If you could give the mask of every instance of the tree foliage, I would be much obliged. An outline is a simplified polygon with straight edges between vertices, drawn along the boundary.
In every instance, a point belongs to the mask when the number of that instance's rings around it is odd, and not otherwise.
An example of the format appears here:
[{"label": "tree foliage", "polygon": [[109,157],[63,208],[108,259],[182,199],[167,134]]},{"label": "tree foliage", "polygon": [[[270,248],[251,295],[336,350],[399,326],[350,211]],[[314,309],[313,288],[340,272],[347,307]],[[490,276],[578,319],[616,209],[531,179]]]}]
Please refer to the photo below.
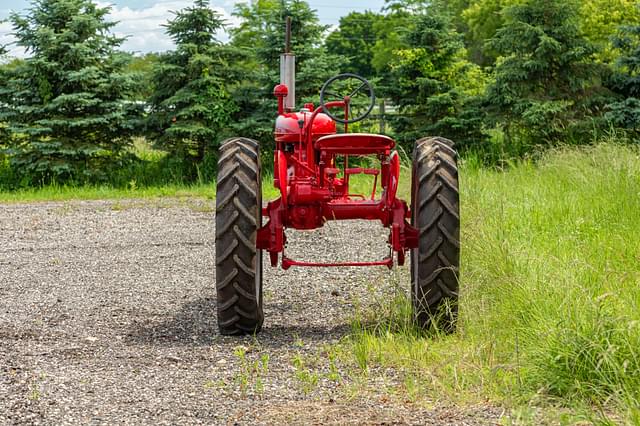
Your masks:
[{"label": "tree foliage", "polygon": [[614,40],[614,47],[622,53],[617,60],[615,71],[611,79],[612,83],[612,89],[621,96],[622,100],[610,104],[607,116],[614,126],[633,130],[640,134],[640,24],[623,27],[618,35]]},{"label": "tree foliage", "polygon": [[378,50],[377,42],[385,36],[386,30],[384,23],[386,16],[382,14],[368,11],[364,12],[353,12],[340,19],[338,28],[327,37],[326,44],[328,52],[345,59],[347,71],[369,78],[376,76],[375,68],[373,64],[375,54]]},{"label": "tree foliage", "polygon": [[616,47],[612,43],[620,27],[640,24],[640,10],[637,0],[586,0],[581,3],[579,13],[581,30],[585,36],[596,47],[598,60],[607,63],[615,62],[617,55],[615,51]]},{"label": "tree foliage", "polygon": [[395,83],[389,89],[393,102],[400,108],[400,114],[393,121],[394,127],[401,140],[410,143],[419,138],[430,135],[446,135],[465,145],[476,143],[481,136],[481,112],[474,107],[483,88],[485,78],[479,67],[466,60],[462,36],[455,31],[449,19],[433,10],[429,10],[418,17],[413,28],[404,41],[406,47],[395,52],[396,57],[392,64],[391,80]]},{"label": "tree foliage", "polygon": [[540,143],[553,141],[585,124],[583,120],[596,113],[590,103],[597,88],[598,67],[593,62],[594,47],[580,34],[577,19],[577,3],[560,0],[524,0],[522,4],[511,6],[505,10],[505,24],[491,41],[490,46],[501,56],[495,68],[495,81],[488,87],[487,98],[497,120],[507,131],[508,136],[518,136],[531,142]]},{"label": "tree foliage", "polygon": [[139,80],[133,98],[138,102],[145,102],[152,97],[154,89],[152,80],[154,67],[158,64],[160,54],[154,53],[148,53],[144,55],[138,56],[131,54],[130,61],[127,66],[126,71],[132,74],[139,76]]},{"label": "tree foliage", "polygon": [[258,0],[248,4],[237,4],[234,15],[241,20],[240,25],[231,31],[232,37],[231,46],[247,53],[247,59],[240,65],[244,70],[242,83],[234,87],[234,96],[239,108],[231,123],[236,134],[266,142],[272,138],[274,113],[276,106],[276,101],[272,91],[275,85],[279,83],[279,57],[284,50],[286,17],[292,17],[292,34],[291,47],[296,56],[297,72],[296,96],[298,103],[317,100],[320,87],[323,81],[338,73],[344,68],[342,58],[328,53],[322,43],[328,27],[320,24],[316,13],[306,2],[297,0]]},{"label": "tree foliage", "polygon": [[217,146],[216,142],[236,108],[226,86],[231,78],[228,64],[234,53],[221,44],[215,37],[215,33],[223,28],[224,23],[219,14],[210,8],[208,0],[196,0],[193,6],[178,11],[166,26],[167,33],[176,44],[176,49],[161,55],[153,69],[152,79],[154,90],[150,100],[151,112],[148,119],[149,134],[156,142],[157,147],[165,150],[178,158],[203,161],[208,148]]},{"label": "tree foliage", "polygon": [[234,15],[241,20],[239,26],[231,31],[233,46],[251,49],[255,55],[257,61],[264,70],[271,72],[279,69],[279,57],[283,50],[285,42],[285,24],[287,16],[292,18],[292,32],[291,47],[296,56],[299,63],[303,63],[317,53],[317,48],[321,46],[328,26],[320,24],[317,14],[306,1],[296,0],[258,0],[249,4],[241,3],[237,5]]},{"label": "tree foliage", "polygon": [[123,40],[110,34],[113,23],[105,21],[109,8],[98,7],[90,0],[35,0],[25,16],[14,14],[10,17],[18,44],[32,55],[14,67],[7,68],[0,89],[0,120],[8,123],[11,132],[10,157],[15,170],[24,176],[36,179],[73,179],[80,180],[102,178],[110,167],[117,167],[123,150],[129,145],[134,126],[135,106],[127,101],[136,84],[134,77],[124,72],[128,58],[117,50]]},{"label": "tree foliage", "polygon": [[[155,147],[169,154],[162,166],[179,167],[181,177],[194,177],[197,169],[212,173],[219,140],[235,134],[263,141],[262,150],[270,150],[276,105],[272,90],[279,81],[279,57],[284,47],[286,16],[293,21],[292,48],[297,58],[297,108],[308,102],[317,102],[321,83],[341,72],[356,72],[371,80],[388,106],[386,132],[405,143],[426,135],[440,135],[456,140],[460,149],[486,150],[489,161],[505,154],[520,155],[540,143],[570,142],[584,143],[610,128],[621,128],[637,139],[640,132],[640,8],[635,0],[388,0],[381,11],[348,12],[331,34],[310,4],[302,0],[258,0],[236,4],[234,14],[239,24],[229,29],[207,0],[194,0],[193,5],[177,12],[164,28],[176,45],[170,52],[140,56],[119,51],[123,39],[111,35],[113,24],[105,20],[110,9],[96,6],[93,0],[34,0],[26,15],[10,17],[19,45],[28,51],[27,59],[6,58],[7,49],[0,46],[0,182],[11,176],[28,184],[54,179],[99,180],[130,159],[131,136],[143,133]],[[222,44],[215,35],[227,29],[230,41]],[[352,130],[367,129],[358,123]],[[6,172],[9,158],[13,172]]]},{"label": "tree foliage", "polygon": [[[635,0],[581,0],[578,5],[568,6],[573,10],[579,30],[594,47],[596,56],[599,61],[609,63],[616,59],[611,40],[621,25],[636,23],[640,22],[640,11]],[[468,43],[472,51],[472,57],[480,63],[488,65],[497,59],[497,53],[485,42],[495,37],[496,33],[505,24],[506,8],[523,4],[525,0],[458,0],[448,7],[456,13],[461,14],[462,20],[468,29]]]}]

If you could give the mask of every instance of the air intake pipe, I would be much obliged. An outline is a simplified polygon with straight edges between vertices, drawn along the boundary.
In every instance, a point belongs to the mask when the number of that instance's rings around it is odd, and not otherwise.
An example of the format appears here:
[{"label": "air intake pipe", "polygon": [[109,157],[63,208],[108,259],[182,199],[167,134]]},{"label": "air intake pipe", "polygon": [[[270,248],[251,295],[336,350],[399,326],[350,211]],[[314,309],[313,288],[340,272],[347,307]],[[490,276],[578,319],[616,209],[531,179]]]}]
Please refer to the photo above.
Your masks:
[{"label": "air intake pipe", "polygon": [[285,110],[290,112],[295,109],[295,85],[296,81],[295,74],[295,55],[291,51],[291,17],[287,17],[286,22],[285,51],[280,57],[280,83],[286,85],[288,92],[287,96],[284,99],[284,106]]}]

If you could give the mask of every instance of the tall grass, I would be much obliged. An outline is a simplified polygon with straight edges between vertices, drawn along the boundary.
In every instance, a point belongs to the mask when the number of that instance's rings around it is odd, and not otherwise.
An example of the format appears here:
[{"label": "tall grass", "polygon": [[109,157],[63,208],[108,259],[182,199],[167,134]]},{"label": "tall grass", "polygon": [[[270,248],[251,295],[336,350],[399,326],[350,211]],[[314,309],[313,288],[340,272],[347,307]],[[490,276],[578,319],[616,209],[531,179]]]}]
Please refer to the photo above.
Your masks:
[{"label": "tall grass", "polygon": [[459,332],[452,336],[424,336],[407,325],[406,297],[394,298],[387,310],[376,307],[376,316],[360,315],[355,322],[349,350],[360,367],[375,365],[398,367],[407,372],[404,387],[434,397],[486,399],[515,407],[537,404],[586,408],[587,414],[640,423],[640,150],[627,146],[604,144],[589,148],[548,151],[539,163],[520,162],[502,173],[464,164],[461,171],[462,247],[460,321]]}]

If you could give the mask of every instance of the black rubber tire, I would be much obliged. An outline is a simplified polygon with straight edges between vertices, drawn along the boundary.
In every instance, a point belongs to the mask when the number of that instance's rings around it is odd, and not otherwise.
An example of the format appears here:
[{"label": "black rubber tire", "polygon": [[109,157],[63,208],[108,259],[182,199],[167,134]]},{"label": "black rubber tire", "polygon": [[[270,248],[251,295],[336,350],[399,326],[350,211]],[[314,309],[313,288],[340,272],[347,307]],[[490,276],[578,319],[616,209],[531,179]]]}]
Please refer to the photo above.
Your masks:
[{"label": "black rubber tire", "polygon": [[459,196],[457,154],[451,141],[443,138],[434,137],[417,140],[413,154],[412,193],[411,207],[412,215],[412,225],[419,230],[419,248],[411,250],[411,268],[412,300],[415,318],[419,326],[426,329],[433,328],[448,333],[455,332],[458,309],[458,278],[460,254],[460,233]]},{"label": "black rubber tire", "polygon": [[254,334],[259,332],[263,324],[262,295],[262,251],[256,249],[257,232],[262,223],[260,150],[258,142],[245,138],[232,138],[223,142],[219,150],[216,204],[216,278],[218,327],[221,334],[226,335]]}]

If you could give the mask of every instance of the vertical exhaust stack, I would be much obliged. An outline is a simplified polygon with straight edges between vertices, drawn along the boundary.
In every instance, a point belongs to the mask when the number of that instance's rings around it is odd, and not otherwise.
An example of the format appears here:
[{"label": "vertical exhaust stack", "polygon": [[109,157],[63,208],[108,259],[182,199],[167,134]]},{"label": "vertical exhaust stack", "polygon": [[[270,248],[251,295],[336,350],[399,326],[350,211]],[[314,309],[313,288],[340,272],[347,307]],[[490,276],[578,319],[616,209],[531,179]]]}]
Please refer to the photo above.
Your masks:
[{"label": "vertical exhaust stack", "polygon": [[293,111],[295,108],[295,55],[291,51],[291,17],[287,17],[286,22],[285,51],[280,57],[280,83],[286,85],[288,89],[288,94],[284,100],[284,108],[288,111]]}]

